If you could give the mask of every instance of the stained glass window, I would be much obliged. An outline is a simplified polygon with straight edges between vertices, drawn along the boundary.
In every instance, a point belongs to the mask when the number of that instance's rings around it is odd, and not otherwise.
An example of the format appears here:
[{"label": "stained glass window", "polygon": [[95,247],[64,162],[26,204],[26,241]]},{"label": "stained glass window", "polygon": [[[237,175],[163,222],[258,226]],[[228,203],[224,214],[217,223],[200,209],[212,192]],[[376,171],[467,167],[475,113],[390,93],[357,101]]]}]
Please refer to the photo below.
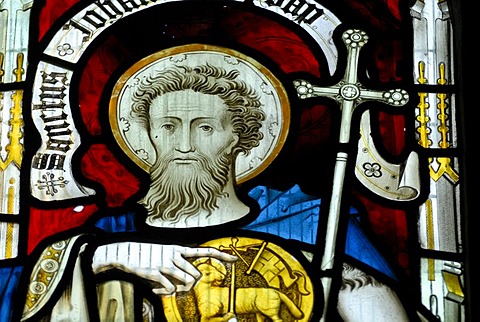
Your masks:
[{"label": "stained glass window", "polygon": [[403,321],[465,321],[471,319],[466,181],[466,118],[462,87],[461,4],[451,1],[289,1],[263,0],[241,1],[72,0],[18,1],[0,1],[0,109],[1,116],[0,167],[0,321]]}]

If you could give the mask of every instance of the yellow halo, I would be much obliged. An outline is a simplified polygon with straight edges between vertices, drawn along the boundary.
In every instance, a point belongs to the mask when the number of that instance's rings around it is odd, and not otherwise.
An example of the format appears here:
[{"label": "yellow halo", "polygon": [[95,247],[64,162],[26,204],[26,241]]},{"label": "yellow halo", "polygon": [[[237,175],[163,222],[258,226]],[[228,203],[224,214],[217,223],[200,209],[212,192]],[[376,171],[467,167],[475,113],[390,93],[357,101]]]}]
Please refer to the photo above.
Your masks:
[{"label": "yellow halo", "polygon": [[206,63],[226,69],[227,71],[238,70],[240,78],[256,90],[259,95],[266,118],[261,129],[263,136],[259,146],[251,150],[248,155],[241,154],[237,156],[235,167],[237,183],[241,183],[254,177],[267,168],[279,153],[286,139],[290,123],[290,111],[288,97],[282,84],[268,69],[255,60],[237,51],[227,48],[216,46],[200,44],[189,44],[159,51],[142,59],[129,68],[119,79],[113,89],[109,107],[109,119],[114,137],[121,148],[139,167],[148,172],[154,163],[156,157],[154,148],[145,130],[137,120],[130,116],[131,100],[131,94],[139,80],[149,74],[154,70],[162,70],[174,66],[184,65],[192,67]]}]

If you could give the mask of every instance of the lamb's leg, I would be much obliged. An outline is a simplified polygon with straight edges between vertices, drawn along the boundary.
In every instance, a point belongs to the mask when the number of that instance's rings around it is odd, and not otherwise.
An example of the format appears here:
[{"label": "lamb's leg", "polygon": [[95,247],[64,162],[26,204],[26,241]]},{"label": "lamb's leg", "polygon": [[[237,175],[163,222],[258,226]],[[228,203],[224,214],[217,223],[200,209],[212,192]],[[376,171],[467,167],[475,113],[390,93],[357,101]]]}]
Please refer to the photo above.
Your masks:
[{"label": "lamb's leg", "polygon": [[[277,296],[273,296],[275,297],[270,297],[267,301],[261,302],[256,302],[256,306],[258,311],[257,315],[260,314],[269,318],[274,322],[283,322],[283,321],[279,314],[280,314],[280,309],[281,301],[279,297]],[[257,320],[258,322],[258,317]]]},{"label": "lamb's leg", "polygon": [[256,321],[259,322],[264,322],[266,320],[264,315],[262,313],[258,312],[254,315],[256,316]]},{"label": "lamb's leg", "polygon": [[213,317],[201,316],[200,321],[201,322],[228,322],[233,318],[235,317],[234,313],[229,312],[224,315],[220,317]]},{"label": "lamb's leg", "polygon": [[272,320],[272,322],[283,322],[283,318],[282,320],[279,315],[275,315],[270,317]]}]

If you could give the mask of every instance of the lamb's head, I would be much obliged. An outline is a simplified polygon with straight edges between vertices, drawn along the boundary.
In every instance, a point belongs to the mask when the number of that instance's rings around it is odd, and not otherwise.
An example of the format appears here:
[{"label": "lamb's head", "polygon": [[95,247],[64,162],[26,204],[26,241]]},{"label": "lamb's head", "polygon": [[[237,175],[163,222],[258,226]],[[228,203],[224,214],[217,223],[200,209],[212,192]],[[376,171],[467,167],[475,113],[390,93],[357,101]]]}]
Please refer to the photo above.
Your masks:
[{"label": "lamb's head", "polygon": [[213,286],[219,286],[225,280],[226,274],[226,270],[225,266],[218,260],[211,258],[202,259],[197,260],[193,263],[202,275],[198,282],[203,283],[209,284]]}]

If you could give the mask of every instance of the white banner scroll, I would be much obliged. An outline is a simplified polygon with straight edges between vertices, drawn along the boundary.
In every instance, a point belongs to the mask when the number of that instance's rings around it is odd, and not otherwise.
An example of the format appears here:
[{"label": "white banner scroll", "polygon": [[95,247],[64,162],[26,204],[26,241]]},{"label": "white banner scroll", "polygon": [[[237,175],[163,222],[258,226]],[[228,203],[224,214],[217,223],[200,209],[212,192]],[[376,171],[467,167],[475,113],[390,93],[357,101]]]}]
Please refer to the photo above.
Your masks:
[{"label": "white banner scroll", "polygon": [[73,154],[80,144],[80,136],[74,124],[71,111],[69,94],[72,74],[70,70],[51,64],[40,62],[36,73],[33,87],[32,108],[32,117],[36,127],[42,138],[42,143],[32,160],[30,181],[31,187],[31,195],[42,201],[60,200],[91,195],[95,193],[92,189],[87,188],[77,183],[72,175],[71,162]]},{"label": "white banner scroll", "polygon": [[[40,62],[35,76],[32,109],[33,120],[42,138],[42,145],[32,160],[31,195],[43,201],[62,200],[91,195],[95,193],[92,189],[87,188],[76,182],[72,174],[71,161],[73,153],[80,146],[80,138],[74,124],[69,99],[70,81],[74,72],[59,66],[72,66],[84,59],[88,49],[102,32],[124,18],[147,9],[170,3],[179,3],[185,1],[165,0],[113,0],[109,1],[88,1],[82,6],[78,6],[78,11],[65,22],[50,39],[43,50],[45,56],[57,61],[57,65]],[[307,32],[321,48],[326,57],[331,75],[335,71],[337,60],[337,49],[331,38],[334,30],[341,22],[329,10],[312,0],[300,0],[293,4],[277,0],[270,1],[254,0],[246,5],[253,5],[263,10],[274,12],[283,18],[297,24]],[[245,0],[226,0],[225,3],[241,3]],[[62,72],[66,78],[62,78]]]},{"label": "white banner scroll", "polygon": [[375,146],[375,143],[371,135],[370,114],[367,109],[362,115],[360,129],[361,136],[359,140],[355,170],[355,174],[357,178],[363,185],[376,194],[386,199],[400,201],[410,201],[415,199],[419,196],[420,186],[419,157],[417,153],[413,151],[409,155],[405,163],[397,164],[393,164],[388,162],[380,155]]}]

